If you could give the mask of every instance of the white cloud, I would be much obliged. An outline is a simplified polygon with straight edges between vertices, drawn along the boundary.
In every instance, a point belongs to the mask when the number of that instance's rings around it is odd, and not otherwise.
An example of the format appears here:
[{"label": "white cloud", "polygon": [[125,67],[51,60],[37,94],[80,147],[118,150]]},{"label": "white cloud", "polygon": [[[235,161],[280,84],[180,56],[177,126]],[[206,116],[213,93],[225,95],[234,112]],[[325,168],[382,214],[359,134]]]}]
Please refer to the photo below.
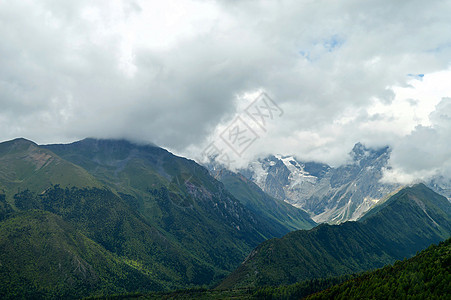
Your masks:
[{"label": "white cloud", "polygon": [[[292,153],[302,158],[319,160],[334,164],[342,163],[355,142],[360,141],[375,146],[389,145],[402,148],[402,140],[421,131],[421,138],[428,139],[427,131],[419,128],[438,130],[428,117],[442,97],[449,97],[448,77],[451,58],[451,1],[341,1],[168,1],[48,1],[1,1],[0,10],[0,140],[23,136],[41,143],[70,141],[88,136],[101,137],[125,137],[137,140],[151,141],[180,153],[191,156],[208,143],[251,99],[240,95],[264,89],[284,109],[284,115],[273,122],[254,146],[249,148],[242,160],[263,153]],[[410,163],[394,159],[402,168]],[[425,74],[421,81],[411,74]]]},{"label": "white cloud", "polygon": [[[385,171],[385,181],[394,181],[402,183],[407,183],[420,180],[424,181],[430,179],[434,176],[440,176],[451,179],[451,149],[450,145],[451,135],[451,98],[443,98],[436,106],[434,111],[430,113],[429,120],[431,125],[427,126],[419,125],[408,135],[402,138],[394,144],[393,150],[390,161],[392,169]],[[451,80],[450,73],[447,77]]]}]

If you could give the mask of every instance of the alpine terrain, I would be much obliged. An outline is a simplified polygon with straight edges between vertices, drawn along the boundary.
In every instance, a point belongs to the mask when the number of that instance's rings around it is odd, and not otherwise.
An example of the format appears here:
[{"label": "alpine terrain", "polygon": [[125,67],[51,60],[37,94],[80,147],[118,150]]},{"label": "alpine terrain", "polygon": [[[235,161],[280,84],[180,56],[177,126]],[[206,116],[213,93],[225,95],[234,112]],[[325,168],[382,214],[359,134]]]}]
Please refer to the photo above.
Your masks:
[{"label": "alpine terrain", "polygon": [[288,284],[308,279],[328,277],[354,273],[381,267],[400,259],[413,256],[416,252],[425,248],[431,244],[439,242],[450,237],[451,233],[451,205],[446,198],[434,192],[421,183],[401,190],[391,197],[371,210],[360,221],[350,221],[337,225],[322,224],[310,230],[301,230],[292,232],[281,238],[272,239],[262,243],[249,254],[240,267],[231,274],[219,287],[223,288]]},{"label": "alpine terrain", "polygon": [[0,144],[0,276],[4,279],[0,287],[0,294],[15,297],[64,297],[68,296],[77,297],[100,294],[121,293],[145,290],[163,290],[213,284],[223,278],[238,265],[255,246],[267,239],[284,235],[294,228],[311,228],[316,224],[304,213],[296,216],[293,224],[274,221],[274,217],[255,210],[250,210],[227,190],[222,183],[211,177],[206,169],[191,160],[175,156],[163,149],[152,145],[138,145],[122,140],[104,140],[88,139],[70,144],[40,146],[23,138]]},{"label": "alpine terrain", "polygon": [[[326,164],[315,162],[303,162],[292,156],[273,155],[251,162],[247,168],[239,170],[239,173],[256,183],[266,193],[276,198],[287,202],[308,212],[312,218],[318,223],[326,222],[332,224],[337,224],[349,220],[356,220],[378,202],[400,189],[401,185],[381,181],[384,169],[389,168],[388,163],[391,151],[388,147],[376,149],[368,148],[358,142],[349,154],[350,162],[337,167],[332,167]],[[437,176],[425,184],[435,191],[451,199],[451,182],[445,178]]]}]

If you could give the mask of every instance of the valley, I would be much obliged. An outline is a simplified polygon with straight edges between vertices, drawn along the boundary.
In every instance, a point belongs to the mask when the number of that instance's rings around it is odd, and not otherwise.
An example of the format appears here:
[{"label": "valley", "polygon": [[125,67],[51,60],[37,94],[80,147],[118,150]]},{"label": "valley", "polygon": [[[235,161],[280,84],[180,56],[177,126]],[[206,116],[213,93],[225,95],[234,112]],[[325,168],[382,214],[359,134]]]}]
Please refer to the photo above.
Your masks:
[{"label": "valley", "polygon": [[[241,297],[244,290],[253,292],[244,295],[250,297],[263,292],[266,286],[281,287],[304,282],[318,291],[363,272],[384,266],[409,257],[433,244],[447,239],[451,232],[451,206],[449,200],[422,184],[404,188],[375,184],[382,168],[373,166],[386,160],[387,150],[371,151],[362,146],[354,147],[355,163],[335,169],[316,163],[299,163],[292,158],[274,157],[259,161],[267,166],[265,186],[246,170],[236,173],[218,166],[203,166],[153,145],[140,145],[124,140],[86,139],[69,144],[38,145],[23,138],[0,143],[0,296],[8,298],[64,298],[97,297],[116,294],[164,295],[171,290],[184,290],[216,297]],[[294,206],[281,196],[293,197],[331,188],[320,198],[300,198]],[[324,223],[323,217],[330,207],[336,207],[335,214],[340,215],[338,225]],[[356,200],[369,195],[382,199],[368,204]],[[352,211],[341,203],[352,203],[365,209]]]}]

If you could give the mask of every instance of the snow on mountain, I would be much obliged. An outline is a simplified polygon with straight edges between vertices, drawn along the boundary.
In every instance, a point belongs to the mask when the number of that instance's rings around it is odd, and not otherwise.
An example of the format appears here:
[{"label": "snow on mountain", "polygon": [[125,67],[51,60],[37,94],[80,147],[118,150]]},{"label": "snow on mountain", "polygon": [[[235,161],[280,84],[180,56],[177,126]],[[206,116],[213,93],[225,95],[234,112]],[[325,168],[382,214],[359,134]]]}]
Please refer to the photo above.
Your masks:
[{"label": "snow on mountain", "polygon": [[340,223],[349,220],[356,220],[383,197],[397,189],[399,185],[381,183],[382,171],[387,164],[390,152],[388,147],[377,149],[370,149],[359,143],[354,146],[350,154],[352,161],[347,164],[334,168],[322,163],[310,162],[303,162],[292,156],[273,155],[251,162],[248,168],[239,171],[245,176],[252,180],[271,196],[281,199],[295,206],[302,208],[307,211],[316,222]]},{"label": "snow on mountain", "polygon": [[[336,224],[351,220],[357,220],[378,202],[402,187],[398,184],[392,184],[381,181],[384,169],[388,168],[388,162],[391,152],[388,146],[377,149],[368,148],[358,142],[350,153],[350,159],[348,163],[337,167],[332,167],[326,164],[315,162],[305,162],[291,155],[285,156],[280,154],[267,156],[250,162],[247,167],[237,171],[252,181],[268,194],[306,211],[315,222]],[[451,180],[443,177],[436,177],[426,183],[434,191],[443,195],[451,201]]]}]

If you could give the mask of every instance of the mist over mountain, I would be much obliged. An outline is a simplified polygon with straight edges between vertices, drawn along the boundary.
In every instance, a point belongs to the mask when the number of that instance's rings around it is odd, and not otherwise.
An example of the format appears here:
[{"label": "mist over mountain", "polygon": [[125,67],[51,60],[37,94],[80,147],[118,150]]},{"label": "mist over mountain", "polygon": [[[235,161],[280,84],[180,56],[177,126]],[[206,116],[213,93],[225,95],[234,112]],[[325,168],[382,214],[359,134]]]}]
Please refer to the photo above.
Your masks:
[{"label": "mist over mountain", "polygon": [[[265,219],[247,210],[243,205],[224,189],[223,185],[208,175],[206,170],[192,161],[174,156],[165,150],[154,146],[139,146],[126,141],[89,139],[67,145],[49,145],[42,147],[23,139],[19,139],[0,144],[2,165],[0,186],[8,207],[14,207],[21,219],[32,218],[34,209],[44,210],[50,220],[61,218],[63,238],[65,228],[79,230],[107,255],[114,256],[116,263],[135,271],[147,284],[156,283],[155,288],[182,287],[192,284],[209,284],[236,266],[254,246],[265,239],[285,234],[289,230],[282,226],[277,227]],[[84,268],[92,270],[93,277],[106,278],[104,284],[112,284],[112,291],[129,291],[131,286],[121,288],[103,275],[104,270],[96,267],[104,263],[86,258],[93,250],[83,254],[73,254],[75,259],[83,260]],[[29,281],[37,283],[38,273],[31,270],[28,274],[17,273]],[[35,237],[44,236],[52,227],[37,227]],[[44,268],[51,278],[48,284],[60,278],[44,264]],[[78,292],[83,296],[101,288],[101,284]],[[24,239],[19,239],[17,251],[27,246]],[[2,261],[5,272],[16,267]],[[39,284],[42,293],[47,293],[43,285]],[[22,222],[17,221],[5,226],[13,226]],[[43,252],[44,258],[52,252]],[[8,236],[4,236],[4,243],[8,242]],[[58,288],[52,292],[64,292]],[[38,247],[36,251],[43,251]]]},{"label": "mist over mountain", "polygon": [[[224,131],[235,117],[240,116],[261,92],[266,92],[284,112],[281,118],[264,117],[268,126],[253,147],[248,148],[246,155],[283,153],[292,154],[305,161],[321,161],[333,165],[342,164],[353,144],[359,141],[369,146],[388,145],[393,149],[391,180],[405,184],[419,178],[426,182],[435,172],[449,179],[450,161],[451,71],[450,66],[451,48],[449,34],[451,6],[449,0],[408,3],[387,1],[365,3],[352,1],[334,5],[321,1],[310,2],[286,0],[269,3],[265,1],[212,1],[174,0],[170,2],[140,1],[91,2],[68,0],[62,3],[51,1],[30,2],[2,1],[0,21],[8,26],[1,27],[0,60],[0,140],[4,141],[23,136],[40,143],[66,143],[89,137],[152,142],[187,157],[194,157],[216,138],[215,133]],[[270,115],[263,107],[262,115]]]},{"label": "mist over mountain", "polygon": [[[305,212],[266,195],[250,182],[238,181],[242,188],[250,193],[250,199],[239,193],[234,196],[202,166],[153,145],[138,145],[125,140],[108,140],[86,139],[73,143],[40,146],[24,138],[0,143],[0,245],[2,249],[0,276],[10,275],[9,284],[2,286],[3,292],[20,296],[33,295],[46,297],[52,295],[67,296],[71,291],[75,297],[95,294],[103,290],[107,293],[128,292],[143,290],[161,290],[213,284],[224,277],[238,265],[253,248],[266,239],[281,236],[294,229],[311,228],[316,225]],[[268,204],[281,208],[276,214],[262,208]],[[40,266],[33,265],[34,254],[39,254]],[[14,240],[14,246],[8,246],[14,237],[9,232],[21,232]],[[30,288],[24,288],[21,282],[30,283]],[[52,253],[56,254],[57,260],[52,262]],[[47,275],[41,279],[39,269]],[[23,264],[28,271],[20,271]],[[122,278],[124,285],[114,278]],[[16,254],[27,257],[21,260]]]},{"label": "mist over mountain", "polygon": [[[307,211],[316,222],[340,223],[349,220],[356,220],[378,202],[402,187],[399,183],[387,181],[384,175],[390,168],[391,149],[387,147],[373,149],[357,142],[349,154],[348,162],[337,167],[332,167],[323,163],[302,161],[293,156],[272,155],[250,162],[247,168],[240,169],[236,171],[258,185],[261,189],[270,195]],[[427,185],[437,192],[451,199],[451,183],[442,176],[437,176],[427,182]]]},{"label": "mist over mountain", "polygon": [[[435,258],[419,259],[401,270],[395,262],[450,237],[451,187],[451,0],[373,1],[290,0],[264,1],[187,0],[153,1],[138,0],[62,1],[37,0],[33,1],[0,1],[0,299],[101,299],[105,298],[152,299],[296,299],[331,288],[317,297],[356,298],[407,298],[450,297],[447,246]],[[359,274],[394,263],[396,268],[370,275]],[[398,276],[382,283],[381,276]]]},{"label": "mist over mountain", "polygon": [[[16,297],[75,297],[157,291],[203,286],[212,287],[222,282],[221,287],[291,283],[295,280],[341,275],[380,266],[448,237],[450,230],[450,202],[422,185],[401,190],[395,196],[382,198],[369,210],[351,210],[354,206],[328,195],[350,196],[353,202],[366,193],[383,197],[383,186],[378,179],[390,153],[388,148],[371,150],[358,143],[352,151],[353,161],[347,165],[336,168],[314,162],[302,163],[292,157],[272,156],[254,163],[254,169],[243,170],[243,175],[214,164],[205,167],[154,145],[135,144],[126,140],[102,140],[89,138],[74,143],[41,145],[21,138],[0,143],[0,277],[4,279],[0,293]],[[335,207],[341,226],[319,225],[308,215],[317,210],[322,217],[329,207]],[[284,198],[318,191],[327,191],[321,201],[306,198],[292,205]],[[269,261],[259,257],[273,254],[273,247],[279,249]],[[349,217],[360,218],[360,222],[343,222]],[[268,173],[255,173],[256,165]],[[304,260],[301,267],[297,266],[300,253]],[[257,185],[262,183],[268,194]],[[324,259],[312,259],[315,255]]]}]

